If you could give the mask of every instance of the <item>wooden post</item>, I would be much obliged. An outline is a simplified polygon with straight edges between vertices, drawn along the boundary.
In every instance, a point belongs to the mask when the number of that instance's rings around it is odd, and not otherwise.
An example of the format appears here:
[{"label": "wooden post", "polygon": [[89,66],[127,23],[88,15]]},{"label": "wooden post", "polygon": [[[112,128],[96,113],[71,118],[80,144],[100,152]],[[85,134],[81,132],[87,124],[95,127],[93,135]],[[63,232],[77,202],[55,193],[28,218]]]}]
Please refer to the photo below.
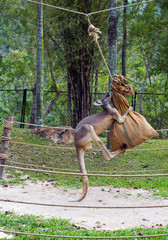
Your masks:
[{"label": "wooden post", "polygon": [[[10,138],[10,131],[12,130],[13,126],[13,121],[14,117],[7,116],[5,120],[4,119],[3,132],[1,144],[0,155],[0,163],[1,165],[5,165],[8,157],[8,149]],[[3,178],[5,173],[5,168],[2,166],[0,166],[0,178]]]}]

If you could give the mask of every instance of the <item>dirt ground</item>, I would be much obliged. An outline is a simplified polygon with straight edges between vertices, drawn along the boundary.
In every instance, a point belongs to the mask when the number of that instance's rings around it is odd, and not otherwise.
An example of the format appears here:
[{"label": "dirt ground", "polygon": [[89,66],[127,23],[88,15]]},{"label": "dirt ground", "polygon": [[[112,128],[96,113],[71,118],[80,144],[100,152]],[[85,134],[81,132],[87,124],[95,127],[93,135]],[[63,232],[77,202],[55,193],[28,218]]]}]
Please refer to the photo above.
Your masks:
[{"label": "dirt ground", "polygon": [[[130,206],[163,205],[168,205],[168,199],[159,197],[159,198],[154,197],[152,191],[148,191],[140,189],[130,189],[107,187],[89,187],[88,195],[86,197],[82,202],[69,202],[79,198],[82,189],[72,189],[72,190],[60,187],[55,189],[50,182],[43,182],[33,183],[27,180],[26,185],[5,186],[0,186],[0,199],[4,199],[41,203],[80,206]],[[21,215],[26,214],[41,215],[47,218],[52,217],[70,219],[71,222],[76,225],[84,228],[98,230],[109,230],[124,229],[136,227],[155,227],[168,225],[168,208],[153,208],[115,209],[78,208],[44,206],[20,204],[16,203],[0,201],[0,211],[11,211]],[[0,238],[2,238],[2,234],[0,232]]]}]

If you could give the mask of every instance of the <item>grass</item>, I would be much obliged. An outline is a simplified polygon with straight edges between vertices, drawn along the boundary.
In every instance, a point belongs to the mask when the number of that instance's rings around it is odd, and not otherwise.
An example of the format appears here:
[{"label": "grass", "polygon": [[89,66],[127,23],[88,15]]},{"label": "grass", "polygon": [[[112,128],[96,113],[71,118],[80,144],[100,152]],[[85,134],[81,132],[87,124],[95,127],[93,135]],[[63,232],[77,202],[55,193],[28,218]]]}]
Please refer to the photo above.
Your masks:
[{"label": "grass", "polygon": [[[53,219],[55,218],[45,219],[41,216],[25,215],[19,216],[13,213],[8,214],[4,213],[0,213],[0,228],[7,230],[19,232],[25,232],[39,234],[55,235],[66,236],[78,236],[83,237],[81,236],[96,237],[107,237],[128,236],[149,235],[168,234],[168,226],[166,227],[149,228],[145,229],[141,228],[137,228],[122,230],[117,230],[112,232],[110,231],[101,231],[87,230],[76,226],[70,223],[69,220],[61,219]],[[12,238],[14,240],[36,239],[40,240],[45,239],[56,239],[49,237],[29,236],[19,235]],[[168,237],[163,236],[158,238],[162,240],[167,240]],[[152,240],[157,239],[154,237],[146,238]],[[137,240],[136,236],[134,239]],[[58,239],[63,239],[62,237]],[[75,238],[70,238],[73,239]]]},{"label": "grass", "polygon": [[[13,231],[19,231],[35,233],[74,236],[89,236],[98,237],[121,236],[134,236],[143,234],[145,235],[168,234],[168,227],[161,227],[145,229],[141,228],[137,228],[124,230],[119,230],[111,232],[97,231],[91,231],[77,227],[71,224],[68,220],[50,218],[52,219],[45,219],[31,215],[18,216],[13,213],[11,214],[0,212],[0,228]],[[11,133],[12,140],[10,143],[9,150],[9,160],[26,164],[33,164],[52,168],[56,168],[78,170],[78,163],[76,158],[76,154],[74,150],[64,150],[48,148],[44,146],[57,146],[46,139],[34,137],[29,129],[20,129],[14,128]],[[125,171],[137,171],[159,169],[168,169],[168,150],[157,151],[134,152],[127,152],[123,155],[107,162],[102,155],[101,152],[87,152],[85,157],[86,167],[88,171],[99,171],[100,173],[103,171],[114,171],[118,172]],[[152,190],[154,195],[168,197],[168,184],[167,177],[153,177],[137,178],[126,177],[122,178],[100,177],[89,177],[89,182],[90,186],[108,186],[134,188],[140,188]],[[81,189],[81,177],[77,176],[60,175],[32,172],[20,171],[12,169],[6,169],[7,175],[7,179],[0,179],[0,184],[15,184],[24,183],[28,179],[34,181],[41,180],[52,181],[55,186],[76,187]],[[167,140],[150,140],[138,147],[139,148],[147,148],[151,149],[160,148],[167,148]],[[25,236],[18,235],[13,238],[18,240],[23,239],[52,239],[54,238],[49,238]],[[45,147],[37,147],[28,145],[17,144],[12,141],[40,145]],[[168,240],[168,237],[159,237],[159,239]],[[62,147],[73,147],[73,144],[67,146],[63,145]],[[7,162],[9,164],[14,165],[14,163]],[[95,144],[93,148],[98,148]],[[157,238],[149,238],[153,240]]]},{"label": "grass", "polygon": [[[19,162],[27,164],[34,164],[40,166],[51,167],[50,171],[54,168],[78,170],[79,169],[75,150],[57,149],[17,144],[12,141],[47,146],[59,146],[52,143],[48,139],[35,137],[31,134],[31,130],[14,128],[11,134],[12,139],[10,143],[9,154],[10,155],[9,159],[15,162]],[[128,151],[123,155],[108,161],[105,160],[101,152],[86,152],[85,160],[87,171],[97,171],[101,173],[103,171],[114,171],[118,172],[127,171],[138,171],[149,170],[168,169],[168,150],[162,150],[158,151],[154,150],[153,151],[133,152]],[[167,177],[146,177],[142,178],[134,177],[115,178],[111,177],[93,177],[89,177],[89,186],[112,186],[117,187],[138,188],[149,189],[153,191],[155,195],[159,195],[164,197],[168,197],[168,184]],[[81,178],[80,176],[73,176],[54,174],[20,171],[12,169],[5,169],[8,174],[8,178],[4,180],[0,180],[0,184],[14,184],[23,182],[28,178],[33,181],[40,180],[52,181],[55,186],[75,187],[80,188],[82,187]],[[137,148],[146,149],[166,148],[167,146],[168,140],[149,140]],[[62,147],[75,147],[71,144],[67,146],[62,144]],[[98,148],[95,144],[93,148]],[[166,171],[159,173],[167,173]],[[22,165],[22,167],[28,167],[23,165]],[[105,138],[103,138],[104,142]]]}]

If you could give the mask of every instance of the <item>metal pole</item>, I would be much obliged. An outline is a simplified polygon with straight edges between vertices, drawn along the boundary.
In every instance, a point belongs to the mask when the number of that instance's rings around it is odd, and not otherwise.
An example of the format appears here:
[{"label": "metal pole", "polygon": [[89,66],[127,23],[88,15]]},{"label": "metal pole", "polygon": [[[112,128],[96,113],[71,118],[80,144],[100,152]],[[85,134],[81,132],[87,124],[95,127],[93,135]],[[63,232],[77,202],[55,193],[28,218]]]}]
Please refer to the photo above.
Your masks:
[{"label": "metal pole", "polygon": [[137,92],[135,90],[134,103],[134,107],[133,105],[134,112],[136,109],[136,102]]},{"label": "metal pole", "polygon": [[[25,117],[26,103],[27,93],[27,89],[24,89],[23,94],[22,108],[21,115],[21,122],[25,123],[23,122],[25,122]],[[24,128],[24,124],[20,124],[20,128]]]}]

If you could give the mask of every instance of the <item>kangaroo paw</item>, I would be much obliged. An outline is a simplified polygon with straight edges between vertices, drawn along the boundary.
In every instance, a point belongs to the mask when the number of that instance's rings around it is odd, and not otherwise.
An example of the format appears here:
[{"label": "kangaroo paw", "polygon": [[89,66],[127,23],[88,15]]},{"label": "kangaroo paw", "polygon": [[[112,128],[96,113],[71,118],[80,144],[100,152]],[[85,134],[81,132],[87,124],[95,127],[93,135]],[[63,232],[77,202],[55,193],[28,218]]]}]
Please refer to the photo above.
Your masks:
[{"label": "kangaroo paw", "polygon": [[131,105],[128,110],[131,111],[133,110],[133,107]]}]

